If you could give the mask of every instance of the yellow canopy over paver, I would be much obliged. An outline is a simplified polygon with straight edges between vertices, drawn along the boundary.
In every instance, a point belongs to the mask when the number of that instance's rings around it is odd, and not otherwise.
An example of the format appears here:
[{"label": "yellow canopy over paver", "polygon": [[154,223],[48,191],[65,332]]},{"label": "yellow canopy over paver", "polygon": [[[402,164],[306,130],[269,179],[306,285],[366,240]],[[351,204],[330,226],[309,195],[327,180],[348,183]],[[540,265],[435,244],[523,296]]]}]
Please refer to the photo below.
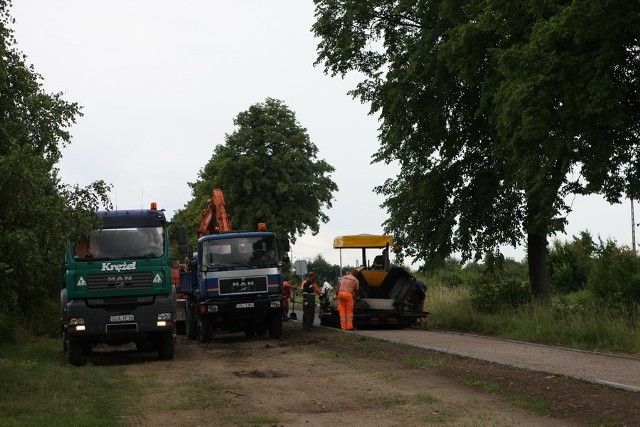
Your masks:
[{"label": "yellow canopy over paver", "polygon": [[382,235],[360,234],[358,235],[353,235],[339,236],[334,238],[333,247],[342,249],[343,248],[382,248],[388,245],[393,247],[393,237],[389,235]]}]

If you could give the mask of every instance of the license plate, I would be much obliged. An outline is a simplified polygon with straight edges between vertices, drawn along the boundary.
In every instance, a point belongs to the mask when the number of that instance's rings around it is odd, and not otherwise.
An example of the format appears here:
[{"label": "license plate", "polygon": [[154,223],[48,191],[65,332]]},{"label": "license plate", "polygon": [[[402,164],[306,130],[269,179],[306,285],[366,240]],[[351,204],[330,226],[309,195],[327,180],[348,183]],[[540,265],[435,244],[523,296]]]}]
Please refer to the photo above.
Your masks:
[{"label": "license plate", "polygon": [[254,307],[254,303],[239,303],[241,304],[236,304],[236,308],[252,308]]},{"label": "license plate", "polygon": [[130,315],[114,315],[110,316],[109,321],[112,322],[122,322],[133,321],[134,319],[134,315]]}]

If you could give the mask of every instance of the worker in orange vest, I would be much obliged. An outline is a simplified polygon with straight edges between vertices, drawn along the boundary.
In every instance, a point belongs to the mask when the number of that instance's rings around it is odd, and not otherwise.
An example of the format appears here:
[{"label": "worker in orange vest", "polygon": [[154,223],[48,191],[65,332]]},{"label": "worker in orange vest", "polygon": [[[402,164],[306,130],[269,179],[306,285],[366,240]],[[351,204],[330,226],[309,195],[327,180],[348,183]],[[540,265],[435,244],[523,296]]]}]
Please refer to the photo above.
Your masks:
[{"label": "worker in orange vest", "polygon": [[338,293],[338,308],[340,319],[340,325],[341,329],[349,330],[353,330],[353,314],[355,302],[355,299],[359,297],[359,282],[356,278],[357,271],[353,270],[341,278]]}]

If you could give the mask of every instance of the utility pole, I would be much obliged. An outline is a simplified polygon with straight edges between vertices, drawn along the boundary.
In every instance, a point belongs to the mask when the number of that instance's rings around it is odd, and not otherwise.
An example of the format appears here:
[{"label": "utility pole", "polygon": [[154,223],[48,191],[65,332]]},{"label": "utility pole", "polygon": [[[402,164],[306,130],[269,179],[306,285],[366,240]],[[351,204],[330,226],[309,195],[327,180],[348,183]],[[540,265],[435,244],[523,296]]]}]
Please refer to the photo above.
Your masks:
[{"label": "utility pole", "polygon": [[636,248],[636,241],[635,230],[636,226],[634,216],[634,205],[633,198],[630,198],[631,210],[631,215],[632,235],[632,245],[634,253],[635,254],[637,253]]}]

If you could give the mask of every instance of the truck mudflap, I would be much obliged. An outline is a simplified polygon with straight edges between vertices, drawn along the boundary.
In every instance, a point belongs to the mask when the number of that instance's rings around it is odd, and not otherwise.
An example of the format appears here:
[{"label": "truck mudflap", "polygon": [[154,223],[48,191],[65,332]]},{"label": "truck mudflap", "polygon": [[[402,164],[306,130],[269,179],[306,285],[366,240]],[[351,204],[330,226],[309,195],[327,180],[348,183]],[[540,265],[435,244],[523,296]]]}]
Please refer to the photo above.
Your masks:
[{"label": "truck mudflap", "polygon": [[176,316],[175,320],[176,328],[176,333],[180,335],[186,334],[186,319],[187,299],[183,297],[178,297],[176,301]]}]

